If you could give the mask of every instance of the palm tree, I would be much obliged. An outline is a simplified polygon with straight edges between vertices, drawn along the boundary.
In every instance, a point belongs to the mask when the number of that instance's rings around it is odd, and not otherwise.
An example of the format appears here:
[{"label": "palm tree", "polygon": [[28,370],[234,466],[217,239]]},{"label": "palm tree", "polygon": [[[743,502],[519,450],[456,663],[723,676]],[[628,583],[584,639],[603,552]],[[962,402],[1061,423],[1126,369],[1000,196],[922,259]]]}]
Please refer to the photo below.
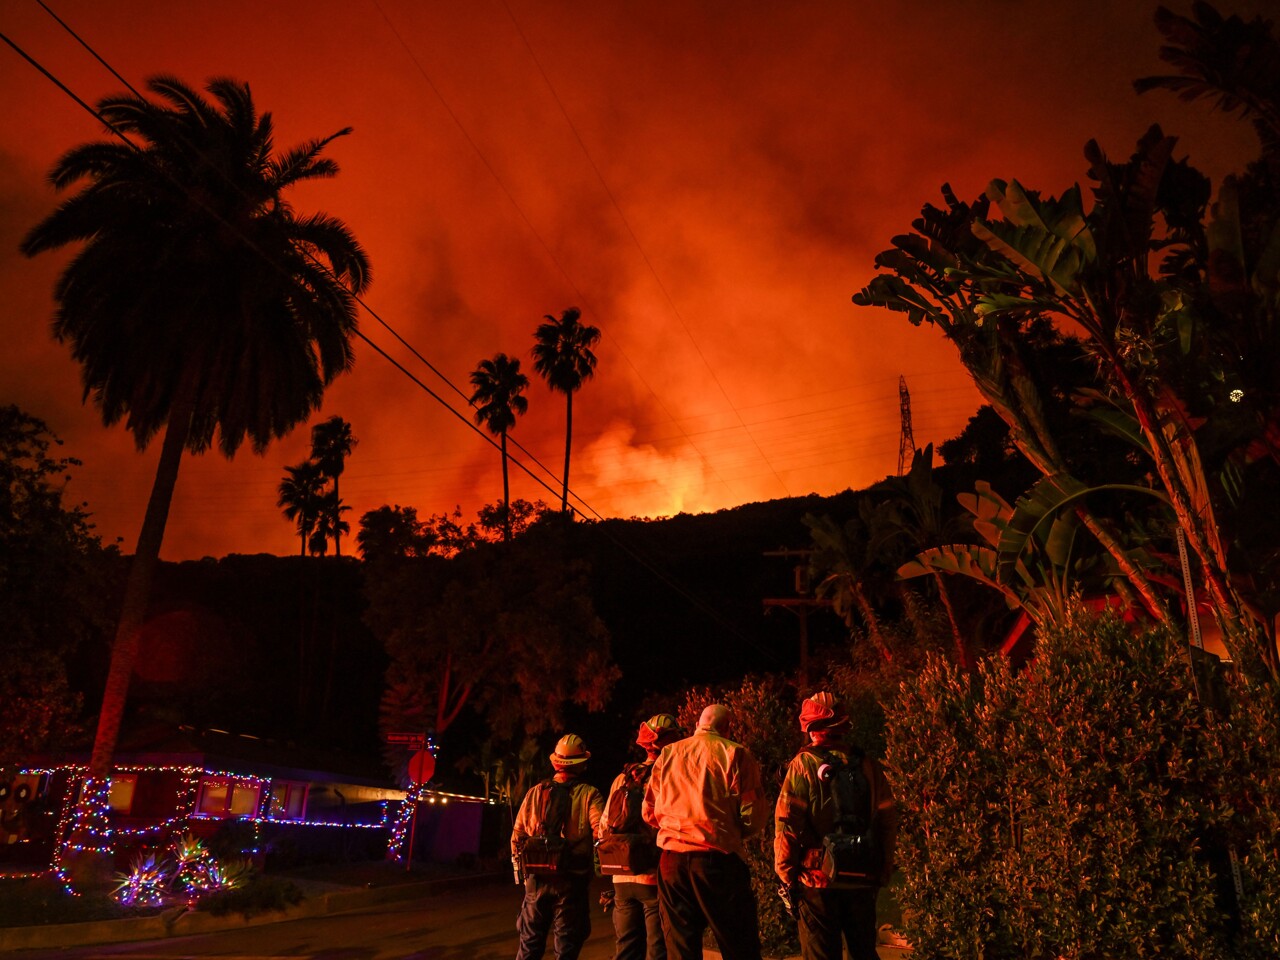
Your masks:
[{"label": "palm tree", "polygon": [[287,520],[295,521],[301,542],[300,555],[305,557],[309,538],[318,521],[325,476],[318,464],[311,459],[294,466],[285,468],[287,475],[278,486],[279,498],[277,502]]},{"label": "palm tree", "polygon": [[247,84],[217,78],[206,85],[212,100],[173,77],[161,76],[147,82],[156,100],[128,94],[105,98],[96,105],[102,120],[131,141],[99,140],[73,148],[55,163],[50,178],[57,189],[84,185],[30,231],[20,247],[28,256],[74,244],[82,245],[56,282],[53,333],[81,364],[85,397],[92,397],[107,426],[123,420],[141,449],[164,427],[161,456],[128,579],[86,783],[77,813],[76,834],[90,847],[105,847],[99,832],[111,761],[182,452],[202,452],[215,443],[230,458],[248,436],[258,452],[318,409],[326,385],[352,365],[357,295],[370,280],[367,256],[342,221],[322,214],[299,217],[281,194],[296,182],[334,176],[338,166],[320,153],[338,134],[277,153],[271,114],[258,114]]},{"label": "palm tree", "polygon": [[330,490],[323,493],[320,498],[317,518],[308,540],[309,551],[314,556],[323,556],[327,555],[329,541],[338,542],[340,535],[349,533],[350,528],[349,523],[341,518],[341,514],[349,511],[351,507],[342,504],[334,490]]},{"label": "palm tree", "polygon": [[566,395],[566,447],[561,510],[566,512],[572,433],[572,414],[573,394],[593,375],[598,360],[592,350],[602,335],[598,328],[580,323],[580,309],[572,307],[562,312],[558,321],[551,315],[545,315],[546,322],[539,325],[535,333],[536,343],[533,349],[534,367],[553,391],[560,392]]},{"label": "palm tree", "polygon": [[[316,461],[323,475],[333,480],[334,503],[340,503],[339,479],[344,469],[346,459],[358,442],[351,432],[351,424],[337,414],[312,427],[312,459]],[[341,524],[333,523],[332,528],[336,555],[341,557],[340,540]]]},{"label": "palm tree", "polygon": [[474,417],[476,423],[485,427],[494,435],[500,437],[502,458],[503,485],[504,541],[511,540],[509,475],[508,470],[507,435],[519,416],[527,412],[528,400],[522,395],[529,383],[527,376],[520,372],[520,360],[499,352],[491,359],[482,360],[469,377],[475,389],[469,401],[474,405],[478,404]]}]

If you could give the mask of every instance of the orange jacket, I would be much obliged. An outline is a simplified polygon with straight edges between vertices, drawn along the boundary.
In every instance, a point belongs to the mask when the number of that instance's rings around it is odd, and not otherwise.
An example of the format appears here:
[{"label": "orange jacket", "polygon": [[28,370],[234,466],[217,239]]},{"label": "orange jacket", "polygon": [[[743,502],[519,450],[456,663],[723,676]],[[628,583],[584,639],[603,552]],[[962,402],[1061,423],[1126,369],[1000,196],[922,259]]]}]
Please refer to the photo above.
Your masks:
[{"label": "orange jacket", "polygon": [[658,830],[658,845],[662,850],[687,851],[718,850],[745,858],[742,839],[761,830],[765,816],[760,768],[746,747],[701,727],[694,735],[665,747],[656,761],[643,802],[643,818]]},{"label": "orange jacket", "polygon": [[[558,773],[553,778],[570,789],[570,812],[564,827],[564,836],[569,845],[573,873],[589,872],[591,868],[594,838],[603,813],[603,801],[598,789],[570,775]],[[542,833],[542,818],[548,805],[550,788],[545,780],[531,788],[525,796],[515,820],[510,845],[513,858],[518,857],[524,838]]]},{"label": "orange jacket", "polygon": [[[822,837],[835,830],[836,806],[818,779],[818,770],[824,761],[807,748],[791,760],[783,780],[775,810],[775,871],[785,886],[798,882],[808,886],[825,886],[825,876],[817,869]],[[862,771],[870,786],[872,817],[871,829],[878,833],[884,860],[880,879],[883,885],[892,873],[897,820],[893,796],[880,764],[866,755],[862,760]],[[817,749],[834,754],[846,763],[850,761],[849,751],[837,745],[823,745]]]}]

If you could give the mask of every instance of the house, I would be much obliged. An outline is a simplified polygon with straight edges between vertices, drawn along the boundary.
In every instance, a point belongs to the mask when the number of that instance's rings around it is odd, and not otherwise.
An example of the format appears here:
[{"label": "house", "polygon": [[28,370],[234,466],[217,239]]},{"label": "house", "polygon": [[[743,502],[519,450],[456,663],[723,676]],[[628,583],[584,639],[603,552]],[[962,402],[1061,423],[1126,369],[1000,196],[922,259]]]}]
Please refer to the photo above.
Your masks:
[{"label": "house", "polygon": [[[150,731],[121,744],[115,758],[107,796],[107,817],[116,869],[124,870],[140,851],[166,847],[175,836],[190,833],[223,851],[241,853],[263,863],[285,866],[316,860],[376,859],[386,855],[394,826],[403,819],[415,826],[415,858],[444,861],[479,853],[485,800],[420,786],[416,822],[401,816],[407,793],[390,781],[377,758],[338,757],[315,750],[225,731],[181,727],[171,731]],[[52,868],[78,798],[87,759],[82,756],[25,767],[0,782],[0,870]]]}]

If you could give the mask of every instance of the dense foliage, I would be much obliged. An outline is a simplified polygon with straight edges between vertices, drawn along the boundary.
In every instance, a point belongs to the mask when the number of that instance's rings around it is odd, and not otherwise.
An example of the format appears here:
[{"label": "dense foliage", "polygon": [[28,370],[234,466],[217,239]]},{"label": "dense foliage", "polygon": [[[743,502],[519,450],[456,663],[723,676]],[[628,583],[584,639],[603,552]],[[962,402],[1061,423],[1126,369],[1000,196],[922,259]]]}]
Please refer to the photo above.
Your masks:
[{"label": "dense foliage", "polygon": [[[1280,772],[1274,762],[1273,737],[1251,739],[1280,718],[1257,687],[1231,697],[1241,719],[1226,723],[1199,700],[1184,648],[1163,628],[1138,631],[1116,618],[1094,619],[1077,608],[1069,622],[1044,632],[1034,661],[1016,675],[1003,657],[985,660],[976,675],[965,675],[939,658],[905,685],[889,711],[887,763],[900,807],[899,863],[907,877],[903,897],[909,939],[924,955],[940,957],[1212,957],[1272,955],[1278,931],[1274,924],[1276,824],[1274,795]],[[1230,917],[1236,906],[1225,855],[1232,842],[1243,855],[1250,936],[1234,937]]]},{"label": "dense foliage", "polygon": [[[1280,363],[1280,209],[1274,184],[1280,163],[1280,67],[1269,21],[1223,17],[1203,2],[1189,19],[1161,9],[1156,21],[1170,43],[1160,52],[1182,75],[1142,80],[1140,89],[1172,88],[1190,100],[1203,96],[1254,121],[1263,153],[1246,171],[1219,184],[1215,203],[1208,178],[1175,154],[1176,139],[1151,126],[1126,161],[1113,160],[1096,141],[1085,146],[1091,197],[1075,185],[1054,197],[1011,180],[992,180],[984,195],[967,203],[944,186],[945,207],[926,204],[911,230],[876,258],[881,271],[853,301],[902,312],[911,323],[935,325],[953,343],[983,396],[1008,427],[1008,437],[1043,478],[1005,513],[993,545],[926,551],[917,564],[925,571],[966,574],[1002,589],[1039,623],[1060,619],[1073,582],[1092,592],[1107,591],[1164,623],[1190,602],[1177,575],[1175,532],[1198,563],[1197,582],[1235,661],[1280,678],[1274,622],[1280,610],[1280,532],[1271,506],[1280,492],[1280,402],[1274,375]],[[1059,371],[1048,380],[1035,329],[1048,321],[1065,332],[1092,371],[1064,392],[1070,406],[1095,429],[1127,439],[1146,476],[1131,484],[1121,469],[1092,481],[1093,467],[1049,414],[1065,397]],[[1024,588],[1051,587],[1033,602],[1023,603]]]},{"label": "dense foliage", "polygon": [[90,648],[100,643],[108,624],[102,597],[110,577],[107,557],[82,506],[64,502],[64,486],[78,460],[55,456],[53,448],[61,443],[43,422],[13,406],[0,407],[0,622],[5,626],[0,653],[0,741],[0,767],[61,746],[78,733],[82,697],[73,690],[66,670],[73,658],[92,655]]}]

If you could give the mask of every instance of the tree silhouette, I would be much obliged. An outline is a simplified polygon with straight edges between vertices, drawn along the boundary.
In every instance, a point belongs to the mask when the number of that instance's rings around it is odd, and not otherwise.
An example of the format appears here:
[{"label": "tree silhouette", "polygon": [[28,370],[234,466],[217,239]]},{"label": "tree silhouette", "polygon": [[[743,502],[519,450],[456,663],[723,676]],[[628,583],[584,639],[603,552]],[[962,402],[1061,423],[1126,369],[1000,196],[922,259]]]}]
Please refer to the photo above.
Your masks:
[{"label": "tree silhouette", "polygon": [[427,555],[436,542],[435,537],[418,517],[416,508],[385,505],[365,513],[360,519],[356,539],[363,559],[370,562],[388,559],[397,559]]},{"label": "tree silhouette", "polygon": [[54,334],[81,364],[85,398],[93,397],[107,426],[123,420],[141,449],[164,427],[161,455],[126,588],[85,789],[77,814],[76,835],[87,838],[108,776],[182,451],[202,452],[214,443],[230,458],[248,436],[258,452],[308,417],[320,404],[324,388],[353,362],[350,338],[356,323],[354,295],[366,287],[370,273],[364,252],[342,221],[322,214],[300,217],[281,194],[300,181],[334,176],[338,166],[320,153],[338,134],[277,153],[271,114],[258,114],[248,85],[224,78],[206,84],[213,101],[174,77],[160,76],[147,83],[157,100],[123,94],[98,101],[99,117],[132,142],[96,141],[72,148],[55,163],[50,178],[57,189],[84,185],[27,234],[20,248],[28,255],[82,243],[55,286]]},{"label": "tree silhouette", "polygon": [[528,400],[522,395],[529,383],[527,376],[520,372],[520,361],[498,352],[492,359],[483,359],[469,377],[475,389],[469,401],[477,407],[474,417],[477,424],[485,426],[491,433],[500,438],[502,461],[503,484],[504,542],[511,540],[509,475],[508,468],[507,435],[519,416],[527,412]]},{"label": "tree silhouette", "polygon": [[553,391],[560,392],[566,396],[566,444],[561,511],[567,510],[567,501],[572,433],[573,395],[593,375],[598,360],[592,350],[602,336],[598,328],[580,323],[580,309],[571,307],[562,312],[558,321],[551,315],[545,315],[546,322],[539,325],[535,333],[536,344],[533,349],[534,367]]},{"label": "tree silhouette", "polygon": [[301,541],[300,556],[305,556],[311,534],[316,525],[322,505],[321,501],[324,491],[324,474],[316,461],[308,460],[294,466],[285,468],[287,475],[279,484],[277,506],[281,508],[286,519],[294,521]]},{"label": "tree silhouette", "polygon": [[[350,455],[358,442],[351,431],[351,424],[337,414],[312,427],[312,457],[324,475],[333,481],[333,504],[341,505],[339,479],[344,470],[346,458]],[[329,525],[333,536],[336,556],[341,556],[340,535],[348,529],[347,525],[338,523],[336,515]]]},{"label": "tree silhouette", "polygon": [[319,499],[319,508],[316,521],[308,540],[308,550],[314,556],[327,556],[329,542],[333,541],[336,547],[341,535],[349,533],[350,529],[349,523],[341,518],[342,513],[348,512],[351,508],[341,502],[335,490],[330,490],[323,493]]}]

